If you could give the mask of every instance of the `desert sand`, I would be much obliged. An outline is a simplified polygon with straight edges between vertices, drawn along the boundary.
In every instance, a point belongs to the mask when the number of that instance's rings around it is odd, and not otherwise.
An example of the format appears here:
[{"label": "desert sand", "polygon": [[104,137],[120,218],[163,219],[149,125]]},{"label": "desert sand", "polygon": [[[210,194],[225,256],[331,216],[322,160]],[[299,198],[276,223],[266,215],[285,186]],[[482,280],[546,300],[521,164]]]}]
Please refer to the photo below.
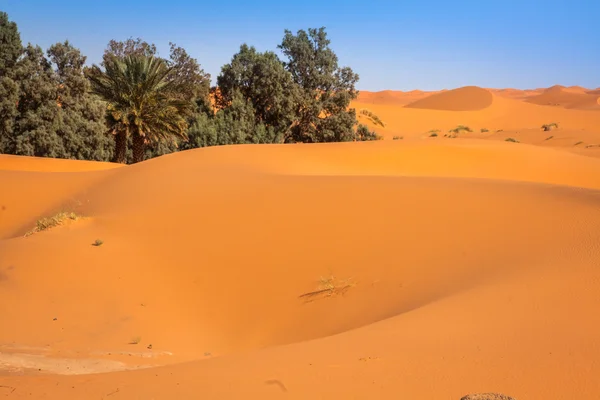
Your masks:
[{"label": "desert sand", "polygon": [[[470,87],[434,92],[363,92],[352,106],[371,110],[385,122],[384,128],[360,117],[385,140],[359,143],[224,146],[180,152],[130,166],[0,155],[0,342],[0,398],[33,399],[459,399],[468,393],[497,392],[518,399],[596,399],[600,390],[600,132],[599,93],[591,89],[557,87],[524,91]],[[61,211],[75,212],[80,218],[25,237],[39,219]],[[473,131],[446,138],[448,131],[462,123]],[[557,129],[542,131],[542,124],[558,123]]]}]

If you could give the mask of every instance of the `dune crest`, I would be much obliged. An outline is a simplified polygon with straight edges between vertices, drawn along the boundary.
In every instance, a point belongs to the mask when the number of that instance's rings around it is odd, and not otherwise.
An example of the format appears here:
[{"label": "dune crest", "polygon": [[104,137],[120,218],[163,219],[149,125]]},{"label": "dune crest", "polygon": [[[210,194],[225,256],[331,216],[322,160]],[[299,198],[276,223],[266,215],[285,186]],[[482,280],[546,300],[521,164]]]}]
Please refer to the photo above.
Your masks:
[{"label": "dune crest", "polygon": [[455,89],[432,95],[420,100],[411,103],[405,106],[407,108],[413,108],[434,110],[457,111],[475,111],[482,110],[492,105],[493,101],[493,96],[490,91],[474,86],[469,86]]},{"label": "dune crest", "polygon": [[557,106],[570,109],[593,110],[600,110],[600,107],[598,103],[599,96],[580,87],[566,88],[564,86],[556,85],[535,96],[528,97],[525,101],[535,104],[549,106]]}]

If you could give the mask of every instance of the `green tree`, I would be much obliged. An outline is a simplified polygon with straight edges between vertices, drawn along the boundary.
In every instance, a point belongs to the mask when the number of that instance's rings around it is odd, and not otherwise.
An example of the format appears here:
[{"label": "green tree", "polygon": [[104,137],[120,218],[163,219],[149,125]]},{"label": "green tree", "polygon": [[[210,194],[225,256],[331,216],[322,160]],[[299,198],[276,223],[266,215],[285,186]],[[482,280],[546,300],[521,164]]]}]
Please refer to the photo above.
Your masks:
[{"label": "green tree", "polygon": [[[209,97],[210,83],[210,75],[204,72],[199,63],[194,59],[182,48],[173,43],[169,43],[170,47],[170,54],[168,59],[163,59],[169,68],[169,72],[166,78],[173,88],[172,96],[181,100],[195,102],[195,107],[190,107],[185,110],[185,118],[190,126],[197,118],[198,114],[213,112]],[[102,66],[111,60],[123,60],[128,56],[138,56],[157,57],[156,46],[139,38],[130,38],[124,41],[111,40],[104,52]],[[133,146],[133,140],[125,130],[119,129],[121,125],[113,118],[111,113],[107,113],[106,123],[110,132],[114,134],[115,143],[114,162],[134,161],[132,152],[128,151],[128,146]],[[169,153],[190,145],[178,138],[172,140],[148,142],[145,147],[145,158],[150,158]]]},{"label": "green tree", "polygon": [[90,93],[90,83],[84,75],[83,69],[86,59],[79,50],[74,47],[66,40],[64,43],[58,43],[50,47],[47,52],[49,59],[55,67],[55,76],[58,82],[58,101],[60,118],[57,130],[57,134],[62,138],[65,150],[70,158],[101,161],[110,160],[112,155],[112,142],[106,133],[107,129],[104,123],[105,113],[105,104],[96,96]]},{"label": "green tree", "polygon": [[167,79],[172,69],[166,65],[165,60],[151,56],[139,55],[133,55],[122,58],[107,58],[104,62],[104,72],[98,65],[93,65],[88,71],[88,77],[91,82],[93,92],[108,102],[107,113],[113,121],[112,128],[132,138],[133,149],[133,163],[143,161],[147,143],[173,141],[175,137],[186,138],[186,132],[188,124],[185,118],[191,105],[189,101],[182,100],[176,96],[178,86],[175,81]]},{"label": "green tree", "polygon": [[[285,70],[284,66],[275,53],[269,52],[260,53],[253,47],[243,44],[238,53],[234,55],[231,62],[222,67],[221,73],[216,80],[220,93],[217,99],[217,106],[225,111],[232,106],[235,96],[241,95],[242,99],[248,102],[254,110],[255,124],[262,125],[275,132],[273,139],[282,140],[288,132],[295,118],[295,109],[298,97],[298,91],[290,73]],[[265,138],[256,138],[259,142]],[[238,103],[238,113],[240,108]]]},{"label": "green tree", "polygon": [[300,89],[300,96],[296,109],[297,119],[291,129],[291,133],[287,141],[296,142],[335,142],[356,140],[355,126],[357,122],[355,109],[349,109],[350,102],[358,96],[355,85],[359,78],[349,67],[339,68],[337,56],[329,46],[330,42],[324,28],[316,29],[312,28],[307,31],[299,30],[295,36],[287,29],[282,42],[278,47],[287,58],[285,65]]},{"label": "green tree", "polygon": [[17,63],[23,52],[20,36],[16,23],[9,21],[8,16],[5,12],[0,12],[0,153],[14,153],[14,131],[15,121],[18,114],[17,106],[19,94],[19,88],[18,84],[15,80],[17,72]]},{"label": "green tree", "polygon": [[39,46],[28,45],[25,49],[17,71],[17,80],[19,84],[18,116],[17,116],[13,133],[13,154],[31,156],[59,158],[69,158],[62,139],[57,133],[60,121],[59,117],[60,109],[57,101],[58,97],[58,84],[51,64],[46,58],[42,50]]}]

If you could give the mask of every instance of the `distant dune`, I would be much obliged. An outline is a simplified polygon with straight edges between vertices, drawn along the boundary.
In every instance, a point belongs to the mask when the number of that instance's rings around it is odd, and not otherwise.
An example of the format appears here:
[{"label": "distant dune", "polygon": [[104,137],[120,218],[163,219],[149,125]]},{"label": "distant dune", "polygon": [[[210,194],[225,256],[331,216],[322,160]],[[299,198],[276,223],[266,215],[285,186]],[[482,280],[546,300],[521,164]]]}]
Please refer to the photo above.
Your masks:
[{"label": "distant dune", "polygon": [[537,96],[528,97],[525,101],[535,104],[542,105],[558,106],[571,109],[594,110],[600,110],[599,95],[579,87],[567,88],[560,86],[553,86]]},{"label": "distant dune", "polygon": [[484,109],[490,106],[493,101],[493,95],[487,90],[473,86],[468,86],[432,95],[406,105],[407,108],[414,108],[434,110],[457,111],[475,111]]}]

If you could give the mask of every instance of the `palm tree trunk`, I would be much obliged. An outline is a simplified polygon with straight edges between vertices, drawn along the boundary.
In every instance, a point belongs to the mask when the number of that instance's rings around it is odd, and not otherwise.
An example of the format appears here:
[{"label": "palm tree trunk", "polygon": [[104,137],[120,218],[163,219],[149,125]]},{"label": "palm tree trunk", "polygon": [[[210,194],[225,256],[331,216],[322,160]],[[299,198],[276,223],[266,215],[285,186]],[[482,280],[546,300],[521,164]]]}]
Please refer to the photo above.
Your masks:
[{"label": "palm tree trunk", "polygon": [[144,161],[145,155],[145,137],[138,134],[139,133],[134,133],[133,136],[132,151],[133,149],[133,163]]},{"label": "palm tree trunk", "polygon": [[119,131],[115,134],[115,147],[113,159],[113,162],[118,163],[126,163],[127,141],[127,134],[125,130]]}]

